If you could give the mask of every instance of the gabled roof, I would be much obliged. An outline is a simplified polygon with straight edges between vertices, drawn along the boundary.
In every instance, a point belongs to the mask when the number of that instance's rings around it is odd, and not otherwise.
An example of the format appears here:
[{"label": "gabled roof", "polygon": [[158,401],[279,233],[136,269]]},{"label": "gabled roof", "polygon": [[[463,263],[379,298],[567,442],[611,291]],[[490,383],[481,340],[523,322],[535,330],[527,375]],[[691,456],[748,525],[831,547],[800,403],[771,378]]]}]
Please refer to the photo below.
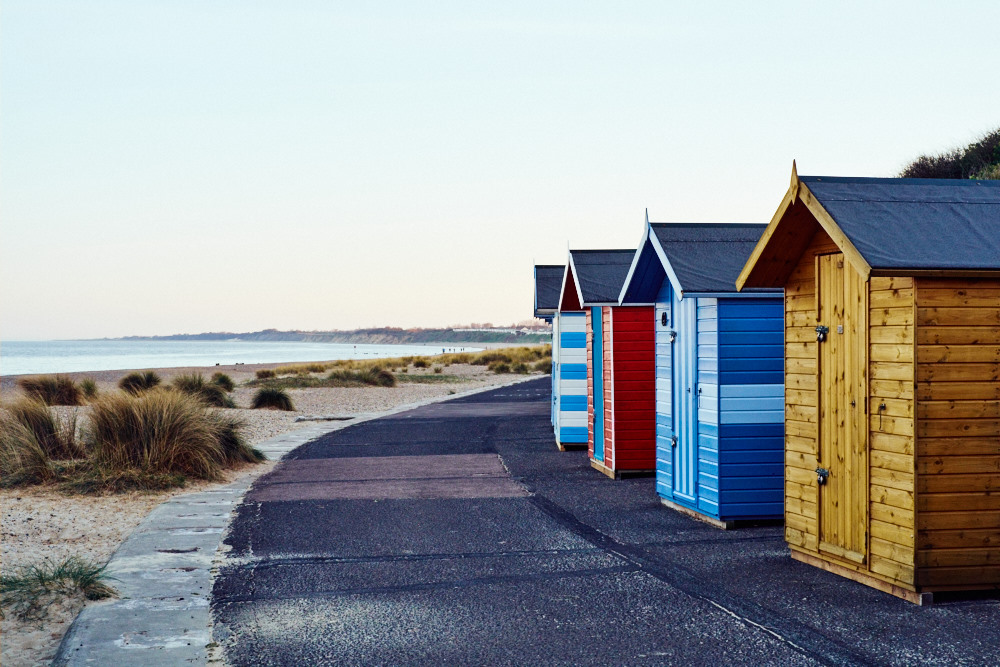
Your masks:
[{"label": "gabled roof", "polygon": [[[572,273],[573,282],[577,289],[577,297],[581,306],[618,305],[618,297],[627,274],[635,251],[630,249],[620,250],[570,250],[568,276]],[[564,291],[564,305],[566,296]]]},{"label": "gabled roof", "polygon": [[766,225],[745,223],[647,223],[646,235],[634,255],[628,278],[620,294],[621,303],[652,302],[663,279],[669,278],[672,288],[683,297],[687,295],[736,294],[736,279],[764,230]]},{"label": "gabled roof", "polygon": [[740,286],[782,286],[818,227],[824,229],[862,276],[879,275],[983,275],[1000,274],[1000,181],[933,179],[857,178],[797,176],[794,164],[791,185],[768,228],[740,276]]},{"label": "gabled roof", "polygon": [[534,314],[536,318],[545,318],[555,312],[559,306],[559,300],[565,265],[534,265],[534,280],[535,284],[534,297]]}]

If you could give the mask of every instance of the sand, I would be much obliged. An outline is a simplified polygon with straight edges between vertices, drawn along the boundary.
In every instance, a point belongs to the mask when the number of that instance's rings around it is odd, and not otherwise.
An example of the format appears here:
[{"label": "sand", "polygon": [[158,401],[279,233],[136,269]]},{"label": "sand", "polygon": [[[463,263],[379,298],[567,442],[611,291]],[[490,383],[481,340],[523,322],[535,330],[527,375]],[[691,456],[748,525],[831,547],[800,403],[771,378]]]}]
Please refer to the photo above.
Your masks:
[{"label": "sand", "polygon": [[[78,556],[103,564],[150,511],[171,496],[214,486],[208,483],[190,483],[184,488],[166,492],[103,496],[67,496],[43,486],[1,491],[2,524],[0,531],[0,566],[5,575],[24,565]],[[428,384],[401,383],[395,387],[333,388],[294,389],[288,391],[297,409],[293,412],[247,409],[255,389],[238,386],[232,395],[239,408],[235,410],[247,423],[244,434],[251,445],[311,423],[295,421],[299,417],[372,413],[450,393],[506,384],[522,376],[496,375],[479,366],[449,366],[443,373],[457,377],[457,381]],[[0,663],[5,667],[47,665],[53,658],[62,637],[85,603],[81,596],[54,600],[42,621],[21,621],[8,612],[0,625]],[[253,378],[256,370],[288,364],[263,364],[196,368],[155,369],[166,382],[178,374],[200,372],[207,377],[218,370],[229,374],[238,385]],[[114,391],[118,380],[130,370],[64,374],[76,379],[93,378],[102,392]],[[273,468],[273,461],[230,472],[224,484],[243,476],[258,477]],[[8,401],[16,397],[16,378],[0,377],[0,401]],[[409,368],[409,375],[433,375],[433,370]],[[76,408],[82,422],[89,408]],[[74,409],[56,408],[61,413]]]}]

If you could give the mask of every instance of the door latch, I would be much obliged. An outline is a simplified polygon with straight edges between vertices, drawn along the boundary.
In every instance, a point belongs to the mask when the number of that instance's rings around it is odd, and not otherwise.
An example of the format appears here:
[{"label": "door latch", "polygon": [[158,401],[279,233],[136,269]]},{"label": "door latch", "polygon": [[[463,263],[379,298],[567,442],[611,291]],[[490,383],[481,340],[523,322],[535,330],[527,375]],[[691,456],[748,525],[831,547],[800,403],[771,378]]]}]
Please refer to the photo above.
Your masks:
[{"label": "door latch", "polygon": [[671,446],[672,448],[676,448],[678,443],[678,439],[676,435],[672,435],[674,436],[671,436]]},{"label": "door latch", "polygon": [[816,326],[815,330],[817,334],[817,342],[824,342],[826,339],[829,332],[829,327],[820,325],[822,326]]},{"label": "door latch", "polygon": [[829,475],[830,474],[828,470],[820,467],[816,467],[815,471],[817,475],[817,484],[821,486],[825,484]]}]

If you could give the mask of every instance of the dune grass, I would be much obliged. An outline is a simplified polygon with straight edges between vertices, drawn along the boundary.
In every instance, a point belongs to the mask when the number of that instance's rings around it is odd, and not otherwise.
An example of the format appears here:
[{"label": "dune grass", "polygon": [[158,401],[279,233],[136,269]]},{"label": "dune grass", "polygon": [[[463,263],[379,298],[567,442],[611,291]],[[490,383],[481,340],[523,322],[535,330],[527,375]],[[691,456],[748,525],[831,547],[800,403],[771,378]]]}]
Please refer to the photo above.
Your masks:
[{"label": "dune grass", "polygon": [[161,379],[159,375],[153,371],[136,371],[126,375],[119,380],[118,386],[124,391],[133,395],[137,395],[150,390],[161,384]]},{"label": "dune grass", "polygon": [[32,430],[18,421],[9,413],[0,414],[0,487],[12,487],[45,483],[55,478],[55,471],[48,456]]},{"label": "dune grass", "polygon": [[79,387],[83,397],[87,400],[92,400],[98,396],[98,388],[96,382],[90,377],[82,379],[79,383]]},{"label": "dune grass", "polygon": [[235,408],[235,404],[222,385],[212,382],[206,382],[203,376],[199,373],[179,375],[172,380],[172,388],[197,398],[208,406],[224,408]]},{"label": "dune grass", "polygon": [[254,395],[251,406],[254,409],[273,409],[285,411],[294,411],[294,406],[292,400],[281,387],[261,387]]},{"label": "dune grass", "polygon": [[11,611],[17,617],[24,620],[43,620],[47,615],[47,605],[51,600],[81,593],[87,600],[99,600],[113,596],[117,592],[104,582],[108,578],[105,567],[78,557],[70,557],[58,563],[47,561],[22,567],[0,576],[0,606]]},{"label": "dune grass", "polygon": [[84,449],[76,438],[76,411],[63,422],[56,418],[47,405],[40,400],[23,397],[6,407],[13,419],[25,426],[32,432],[36,441],[50,459],[70,459],[79,458],[84,455]]},{"label": "dune grass", "polygon": [[16,382],[24,393],[43,402],[48,405],[63,405],[76,406],[82,404],[82,393],[79,387],[68,377],[58,375],[54,376],[45,376],[21,378]]},{"label": "dune grass", "polygon": [[227,392],[232,392],[235,388],[235,384],[232,378],[227,374],[220,372],[216,372],[211,376],[210,383],[222,388]]}]

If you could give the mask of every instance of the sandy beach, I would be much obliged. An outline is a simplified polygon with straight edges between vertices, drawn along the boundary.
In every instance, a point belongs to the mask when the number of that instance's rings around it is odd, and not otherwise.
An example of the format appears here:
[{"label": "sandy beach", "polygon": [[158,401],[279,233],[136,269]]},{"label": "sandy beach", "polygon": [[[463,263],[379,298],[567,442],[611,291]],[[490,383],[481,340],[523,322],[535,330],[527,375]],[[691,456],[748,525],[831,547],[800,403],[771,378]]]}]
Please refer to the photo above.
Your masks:
[{"label": "sandy beach", "polygon": [[[193,482],[183,488],[164,492],[101,496],[68,496],[43,486],[0,490],[2,513],[2,537],[0,555],[4,575],[19,567],[48,560],[56,563],[74,555],[103,564],[150,511],[171,496],[211,487],[211,483]],[[166,384],[177,375],[195,372],[209,377],[214,372],[226,372],[238,385],[231,395],[238,407],[230,412],[238,413],[247,423],[243,434],[251,445],[311,423],[295,419],[313,416],[345,416],[378,412],[430,398],[480,388],[505,385],[525,376],[495,374],[483,366],[453,365],[443,369],[452,381],[425,383],[400,382],[396,387],[371,387],[288,389],[296,410],[291,412],[248,409],[255,389],[240,385],[254,378],[257,370],[288,365],[288,363],[155,369]],[[61,639],[84,604],[81,596],[66,598],[48,607],[46,619],[36,622],[20,621],[8,612],[0,627],[0,662],[6,667],[49,664]],[[131,370],[115,370],[63,374],[77,380],[92,378],[101,392],[117,391],[117,381]],[[271,469],[275,462],[267,462],[228,472],[226,483],[242,476],[258,477]],[[1,377],[0,382],[0,402],[7,402],[17,397],[16,377]],[[433,369],[409,368],[408,375],[433,375]],[[88,407],[55,409],[77,411],[81,420],[87,414]]]}]

